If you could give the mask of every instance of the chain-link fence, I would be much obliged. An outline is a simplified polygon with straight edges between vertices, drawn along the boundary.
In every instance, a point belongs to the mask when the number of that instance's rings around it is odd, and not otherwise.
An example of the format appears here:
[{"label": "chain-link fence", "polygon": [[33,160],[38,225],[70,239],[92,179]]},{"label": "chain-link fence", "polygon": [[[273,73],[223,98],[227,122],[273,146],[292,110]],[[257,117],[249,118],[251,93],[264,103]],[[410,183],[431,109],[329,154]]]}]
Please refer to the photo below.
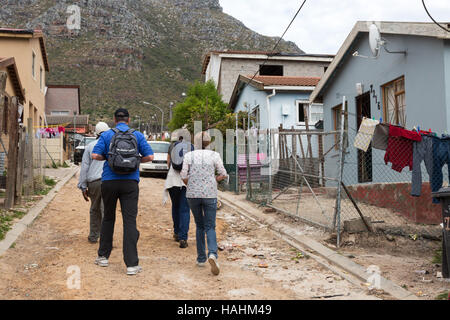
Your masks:
[{"label": "chain-link fence", "polygon": [[[408,236],[414,239],[420,236],[428,238],[440,238],[443,229],[439,225],[442,221],[441,206],[432,196],[432,191],[437,191],[443,186],[448,185],[448,168],[442,166],[439,156],[433,148],[438,150],[442,140],[428,135],[424,135],[395,126],[384,124],[374,126],[378,132],[370,130],[370,123],[375,121],[368,119],[369,126],[362,126],[358,134],[356,128],[349,128],[349,144],[344,153],[344,167],[342,180],[347,189],[349,194],[357,204],[359,209],[375,229],[390,233]],[[354,207],[343,201],[341,212],[341,219],[345,221],[357,217]],[[363,132],[369,128],[369,132]]]},{"label": "chain-link fence", "polygon": [[[245,135],[244,143],[238,146],[239,181],[242,189],[246,189],[247,199],[265,205],[310,224],[322,227],[330,231],[343,231],[356,232],[368,230],[407,236],[415,240],[419,237],[436,239],[441,237],[441,206],[437,203],[433,203],[431,192],[436,191],[443,185],[448,185],[448,169],[441,166],[447,159],[447,150],[450,150],[450,141],[421,135],[410,131],[400,132],[398,137],[387,135],[383,136],[385,147],[374,148],[373,134],[357,133],[357,128],[348,128],[348,123],[341,118],[345,129],[336,131],[280,129],[268,131],[249,130]],[[440,152],[443,154],[440,161],[435,154]],[[405,138],[400,135],[413,135]],[[413,156],[415,165],[413,171]]]}]

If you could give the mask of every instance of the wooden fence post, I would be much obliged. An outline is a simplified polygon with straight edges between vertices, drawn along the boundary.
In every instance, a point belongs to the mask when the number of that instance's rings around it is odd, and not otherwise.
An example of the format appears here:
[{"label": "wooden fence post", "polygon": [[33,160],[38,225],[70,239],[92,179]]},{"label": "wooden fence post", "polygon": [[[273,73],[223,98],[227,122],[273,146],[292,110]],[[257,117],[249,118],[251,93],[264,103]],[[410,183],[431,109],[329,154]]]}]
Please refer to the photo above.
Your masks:
[{"label": "wooden fence post", "polygon": [[6,190],[5,209],[9,210],[9,209],[13,207],[15,198],[18,158],[18,131],[19,127],[18,118],[18,104],[17,97],[13,97],[11,103],[9,115],[9,141],[8,160],[7,177]]},{"label": "wooden fence post", "polygon": [[25,153],[26,146],[25,133],[25,128],[20,128],[19,135],[19,143],[18,162],[16,188],[16,193],[15,204],[17,205],[21,204],[22,200],[23,189],[24,181],[24,175]]},{"label": "wooden fence post", "polygon": [[26,162],[27,163],[26,170],[26,174],[25,193],[28,197],[34,194],[34,162],[33,145],[34,141],[33,136],[34,134],[32,118],[27,118],[27,139]]}]

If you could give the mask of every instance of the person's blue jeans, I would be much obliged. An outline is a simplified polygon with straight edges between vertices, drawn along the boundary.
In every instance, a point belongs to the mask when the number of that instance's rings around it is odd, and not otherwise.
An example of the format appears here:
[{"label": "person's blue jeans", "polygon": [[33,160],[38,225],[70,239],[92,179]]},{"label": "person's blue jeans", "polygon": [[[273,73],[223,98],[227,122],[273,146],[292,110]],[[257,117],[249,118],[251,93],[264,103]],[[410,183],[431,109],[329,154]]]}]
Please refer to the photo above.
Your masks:
[{"label": "person's blue jeans", "polygon": [[201,263],[206,261],[207,259],[205,247],[205,234],[208,248],[208,256],[212,254],[217,258],[218,257],[217,250],[218,249],[215,229],[216,225],[217,198],[188,198],[189,205],[193,214],[196,225],[197,261]]},{"label": "person's blue jeans", "polygon": [[187,240],[190,222],[190,210],[188,202],[186,196],[186,187],[173,187],[168,190],[171,198],[172,206],[172,214],[174,233],[178,235],[179,240]]}]

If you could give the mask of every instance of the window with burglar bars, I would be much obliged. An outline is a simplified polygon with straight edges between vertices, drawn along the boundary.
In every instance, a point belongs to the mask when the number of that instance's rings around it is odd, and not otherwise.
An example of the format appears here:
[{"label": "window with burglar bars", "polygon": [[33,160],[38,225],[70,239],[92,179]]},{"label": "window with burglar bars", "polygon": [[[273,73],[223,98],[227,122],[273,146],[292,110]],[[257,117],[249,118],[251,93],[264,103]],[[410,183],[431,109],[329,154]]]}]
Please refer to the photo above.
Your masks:
[{"label": "window with burglar bars", "polygon": [[384,122],[405,127],[406,125],[406,112],[405,93],[405,89],[404,76],[382,86],[383,97],[384,103],[384,111],[383,109],[384,117]]}]

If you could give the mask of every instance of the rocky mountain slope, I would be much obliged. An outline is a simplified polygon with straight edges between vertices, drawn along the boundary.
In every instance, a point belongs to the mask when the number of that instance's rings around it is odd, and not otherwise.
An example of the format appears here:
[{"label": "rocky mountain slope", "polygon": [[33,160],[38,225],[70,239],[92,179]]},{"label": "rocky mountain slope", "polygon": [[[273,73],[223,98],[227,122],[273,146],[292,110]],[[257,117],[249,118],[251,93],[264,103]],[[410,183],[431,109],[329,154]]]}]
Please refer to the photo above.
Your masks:
[{"label": "rocky mountain slope", "polygon": [[[26,28],[43,29],[47,37],[47,47],[50,65],[50,73],[46,83],[55,84],[81,84],[82,93],[82,112],[91,114],[92,121],[111,116],[111,111],[120,106],[128,107],[132,112],[138,112],[146,120],[153,114],[159,115],[158,111],[141,103],[144,99],[167,110],[170,101],[181,101],[181,95],[190,83],[201,79],[201,66],[203,56],[210,50],[270,50],[278,39],[260,35],[247,28],[244,24],[223,12],[218,0],[6,0],[2,0],[0,11],[0,26]],[[69,31],[65,23],[70,15],[67,11],[68,7],[75,4],[81,8],[81,30]],[[302,52],[295,44],[283,41],[277,51],[292,52]]]}]

